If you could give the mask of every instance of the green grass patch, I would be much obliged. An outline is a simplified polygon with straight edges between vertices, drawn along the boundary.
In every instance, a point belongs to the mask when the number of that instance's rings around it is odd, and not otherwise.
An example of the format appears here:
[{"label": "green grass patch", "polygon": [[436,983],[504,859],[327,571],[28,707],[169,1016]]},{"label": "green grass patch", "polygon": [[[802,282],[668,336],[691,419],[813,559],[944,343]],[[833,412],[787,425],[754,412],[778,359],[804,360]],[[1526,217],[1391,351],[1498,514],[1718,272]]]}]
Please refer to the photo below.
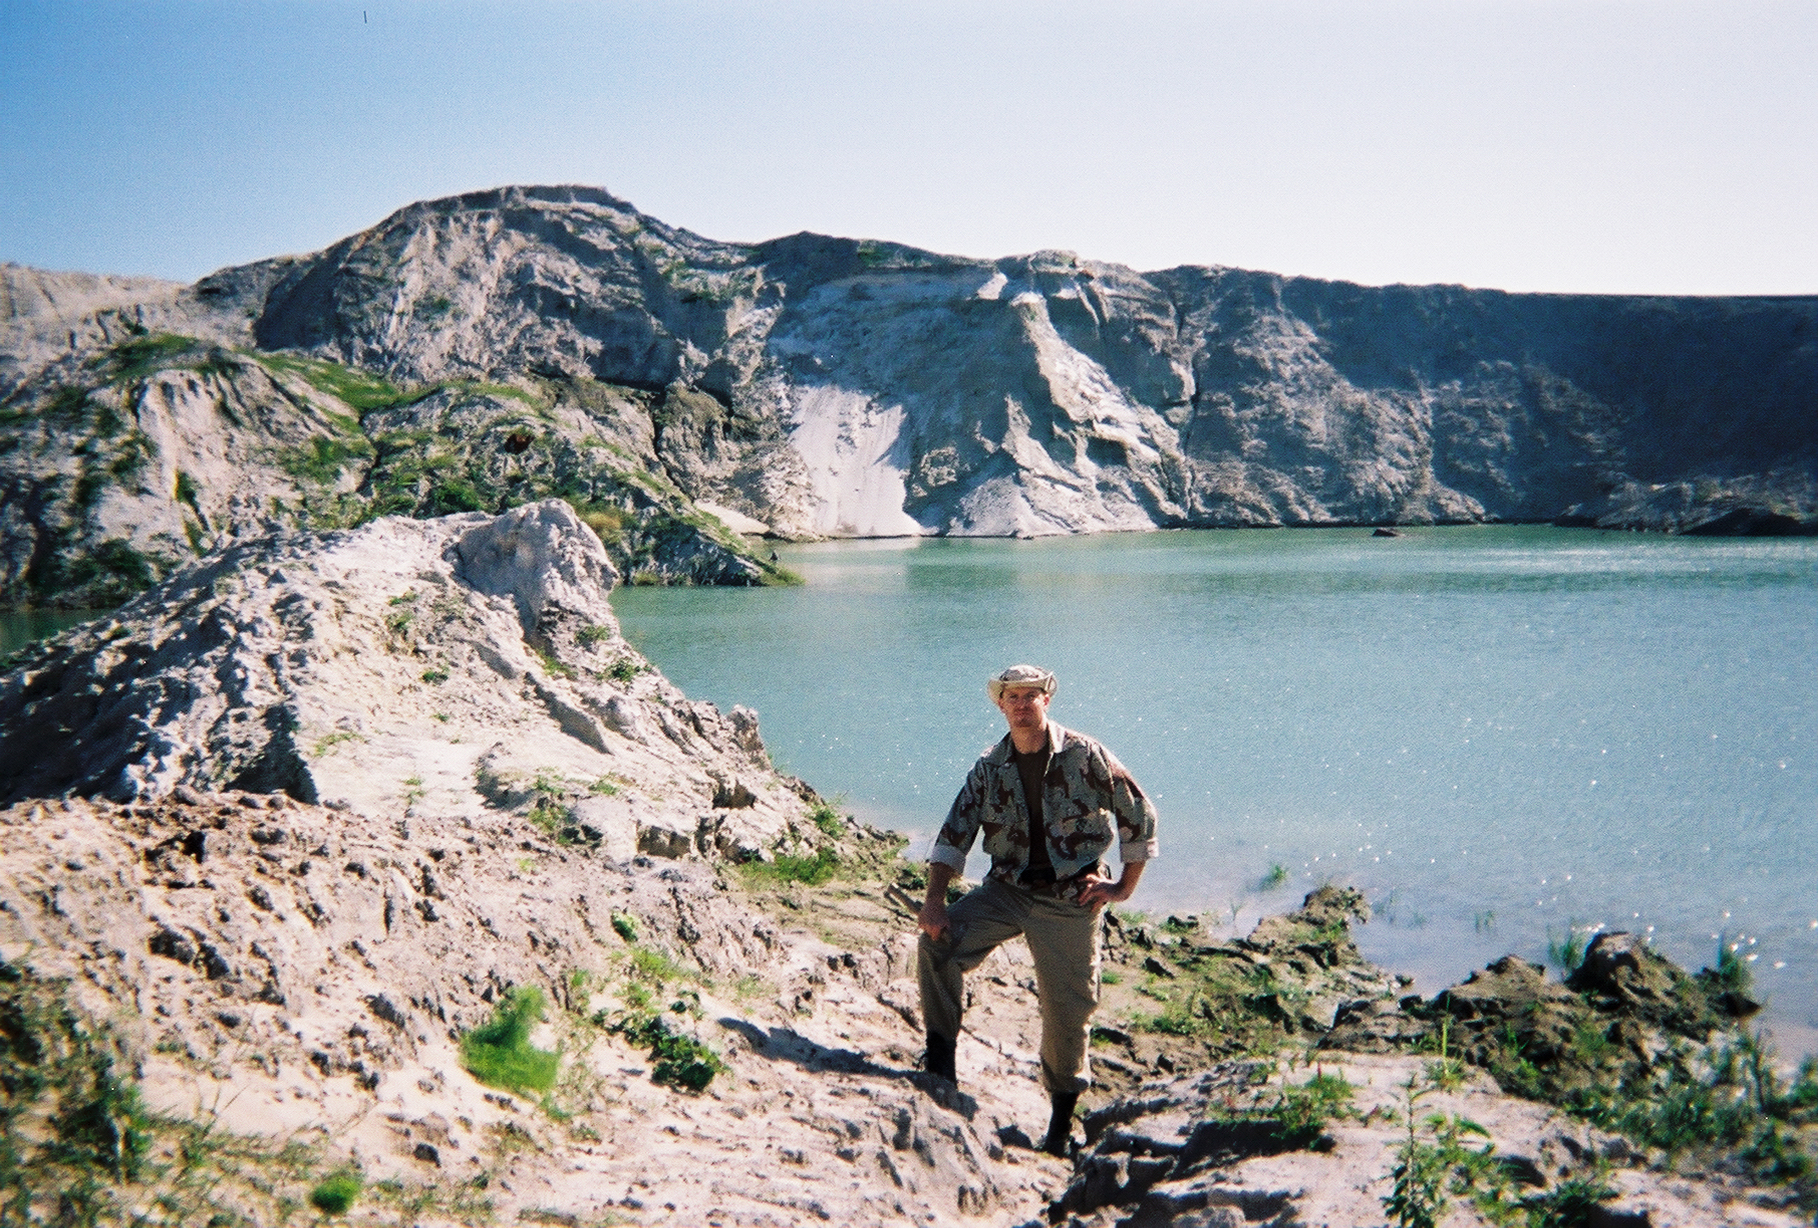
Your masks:
[{"label": "green grass patch", "polygon": [[349,1168],[336,1172],[316,1185],[309,1194],[310,1204],[326,1215],[333,1216],[344,1215],[352,1206],[364,1187],[364,1177],[358,1170]]},{"label": "green grass patch", "polygon": [[202,344],[193,338],[167,333],[136,336],[111,348],[105,358],[110,377],[116,382],[127,383],[142,379],[175,363],[199,348]]},{"label": "green grass patch", "polygon": [[323,359],[289,354],[259,353],[252,356],[271,371],[298,375],[314,389],[336,398],[357,411],[364,413],[411,402],[425,394],[407,390],[378,375]]},{"label": "green grass patch", "polygon": [[788,884],[819,885],[831,880],[839,866],[839,857],[833,848],[823,847],[810,854],[794,854],[778,853],[771,862],[753,861],[739,865],[739,871],[752,885],[781,885]]},{"label": "green grass patch", "polygon": [[521,1093],[549,1091],[555,1084],[560,1054],[532,1046],[529,1041],[530,1029],[544,1017],[545,999],[540,988],[529,986],[510,990],[497,1004],[491,1021],[463,1035],[460,1042],[460,1064],[484,1084]]},{"label": "green grass patch", "polygon": [[279,467],[290,476],[322,485],[333,485],[351,462],[372,460],[374,453],[373,445],[360,435],[316,436],[304,444],[280,450],[275,457]]}]

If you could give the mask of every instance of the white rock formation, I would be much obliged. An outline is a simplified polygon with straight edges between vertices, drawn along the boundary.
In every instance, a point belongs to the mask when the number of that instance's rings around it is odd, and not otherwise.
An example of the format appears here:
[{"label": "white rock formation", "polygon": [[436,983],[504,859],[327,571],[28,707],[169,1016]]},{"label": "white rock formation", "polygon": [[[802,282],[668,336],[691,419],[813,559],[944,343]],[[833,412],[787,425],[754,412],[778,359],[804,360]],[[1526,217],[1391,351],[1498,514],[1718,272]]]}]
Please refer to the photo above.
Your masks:
[{"label": "white rock formation", "polygon": [[765,857],[806,809],[794,785],[771,770],[751,713],[688,701],[622,641],[606,597],[616,576],[599,540],[564,503],[549,500],[494,517],[475,513],[424,522],[395,518],[324,537],[298,535],[238,546],[186,571],[106,619],[69,633],[0,684],[0,797],[100,794],[122,800],[164,797],[179,786],[279,791],[376,816],[438,821],[535,810],[552,832],[617,848]]}]

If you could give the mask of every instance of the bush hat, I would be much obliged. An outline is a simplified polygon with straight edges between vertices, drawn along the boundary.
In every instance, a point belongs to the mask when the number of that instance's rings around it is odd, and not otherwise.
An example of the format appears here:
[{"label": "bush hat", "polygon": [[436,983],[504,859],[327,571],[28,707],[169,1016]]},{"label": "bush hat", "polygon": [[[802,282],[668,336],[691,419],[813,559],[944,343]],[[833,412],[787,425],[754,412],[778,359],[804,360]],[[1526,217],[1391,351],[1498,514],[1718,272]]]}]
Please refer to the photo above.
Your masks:
[{"label": "bush hat", "polygon": [[1025,664],[1011,666],[989,680],[987,684],[987,692],[993,703],[999,702],[1005,689],[1014,686],[1030,686],[1038,688],[1051,697],[1057,689],[1057,681],[1052,671]]}]

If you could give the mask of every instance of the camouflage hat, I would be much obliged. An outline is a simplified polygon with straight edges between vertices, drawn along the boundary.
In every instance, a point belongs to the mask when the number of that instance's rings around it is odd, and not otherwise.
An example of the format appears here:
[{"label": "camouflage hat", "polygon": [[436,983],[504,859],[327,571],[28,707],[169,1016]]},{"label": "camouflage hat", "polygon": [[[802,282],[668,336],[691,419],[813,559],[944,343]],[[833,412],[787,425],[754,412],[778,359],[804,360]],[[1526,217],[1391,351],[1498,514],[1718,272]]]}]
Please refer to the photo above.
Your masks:
[{"label": "camouflage hat", "polygon": [[1005,689],[1014,686],[1030,686],[1039,688],[1051,697],[1057,689],[1056,679],[1052,671],[1025,664],[1011,666],[989,680],[987,684],[987,692],[993,703],[998,703]]}]

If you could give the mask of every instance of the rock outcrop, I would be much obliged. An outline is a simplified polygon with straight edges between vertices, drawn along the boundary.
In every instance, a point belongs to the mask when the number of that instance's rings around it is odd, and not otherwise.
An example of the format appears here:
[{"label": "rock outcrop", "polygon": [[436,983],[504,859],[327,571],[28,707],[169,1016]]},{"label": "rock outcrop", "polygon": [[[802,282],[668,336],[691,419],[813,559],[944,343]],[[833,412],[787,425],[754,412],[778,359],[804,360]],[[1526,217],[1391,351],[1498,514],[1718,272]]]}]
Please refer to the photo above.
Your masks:
[{"label": "rock outcrop", "polygon": [[757,584],[788,578],[716,517],[693,504],[656,463],[654,413],[688,400],[584,381],[548,381],[519,373],[509,384],[454,380],[406,387],[326,361],[257,351],[247,318],[227,311],[201,288],[47,275],[10,266],[0,269],[0,302],[15,314],[0,320],[0,599],[0,605],[112,606],[199,556],[285,530],[346,528],[385,515],[432,516],[464,511],[495,511],[555,496],[571,502],[600,534],[621,573],[639,583]]},{"label": "rock outcrop", "polygon": [[1683,298],[1510,294],[1453,287],[1365,287],[1216,267],[1139,272],[1054,251],[990,261],[949,257],[892,244],[801,234],[754,244],[719,243],[664,224],[596,188],[506,188],[413,205],[322,252],[219,271],[191,286],[0,268],[0,601],[117,601],[195,553],[279,523],[322,529],[381,515],[491,510],[556,495],[594,512],[623,570],[658,580],[743,584],[768,577],[760,561],[697,504],[708,501],[781,536],[946,534],[1025,535],[1159,527],[1523,521],[1729,534],[1818,532],[1818,298]]},{"label": "rock outcrop", "polygon": [[0,686],[0,798],[15,800],[75,794],[125,800],[165,798],[177,790],[239,789],[322,802],[382,820],[420,818],[428,823],[502,810],[535,815],[552,836],[602,845],[625,857],[641,849],[696,849],[739,860],[765,856],[805,816],[805,787],[772,771],[751,712],[688,701],[622,640],[606,597],[616,573],[599,539],[561,501],[545,501],[495,517],[473,513],[419,522],[395,517],[327,536],[299,534],[235,546],[191,567],[113,614],[33,649]]}]

